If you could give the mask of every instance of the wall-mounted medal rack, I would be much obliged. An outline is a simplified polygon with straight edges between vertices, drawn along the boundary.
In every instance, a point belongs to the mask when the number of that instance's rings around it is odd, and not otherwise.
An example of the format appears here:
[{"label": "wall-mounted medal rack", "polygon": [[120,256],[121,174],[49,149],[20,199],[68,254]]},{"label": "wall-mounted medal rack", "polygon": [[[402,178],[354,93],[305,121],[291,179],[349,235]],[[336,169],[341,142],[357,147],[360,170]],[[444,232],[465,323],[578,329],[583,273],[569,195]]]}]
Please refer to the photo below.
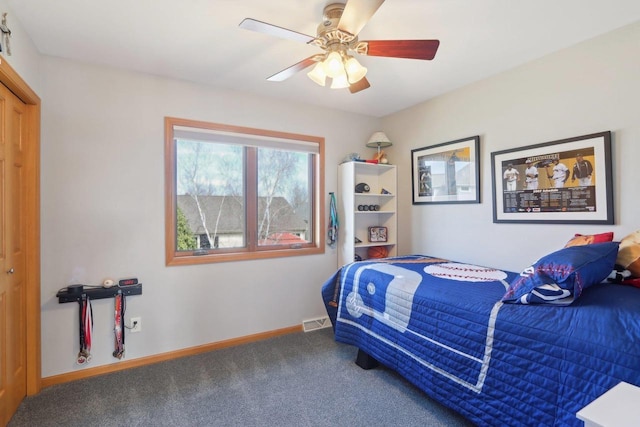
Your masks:
[{"label": "wall-mounted medal rack", "polygon": [[85,295],[92,300],[112,298],[119,293],[126,296],[142,294],[142,283],[138,283],[137,279],[124,279],[110,287],[75,285],[71,285],[58,291],[56,295],[60,303],[79,302]]}]

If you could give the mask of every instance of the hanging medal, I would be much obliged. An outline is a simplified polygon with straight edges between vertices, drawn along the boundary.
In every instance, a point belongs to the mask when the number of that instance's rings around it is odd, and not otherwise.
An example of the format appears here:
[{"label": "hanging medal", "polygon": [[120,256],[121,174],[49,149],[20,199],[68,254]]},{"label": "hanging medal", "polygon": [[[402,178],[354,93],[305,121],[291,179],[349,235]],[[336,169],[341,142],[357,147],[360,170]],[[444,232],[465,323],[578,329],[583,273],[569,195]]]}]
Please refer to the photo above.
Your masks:
[{"label": "hanging medal", "polygon": [[79,301],[79,339],[80,349],[76,360],[79,365],[87,363],[91,360],[91,353],[90,355],[92,337],[93,319],[91,302],[88,296],[83,295]]}]

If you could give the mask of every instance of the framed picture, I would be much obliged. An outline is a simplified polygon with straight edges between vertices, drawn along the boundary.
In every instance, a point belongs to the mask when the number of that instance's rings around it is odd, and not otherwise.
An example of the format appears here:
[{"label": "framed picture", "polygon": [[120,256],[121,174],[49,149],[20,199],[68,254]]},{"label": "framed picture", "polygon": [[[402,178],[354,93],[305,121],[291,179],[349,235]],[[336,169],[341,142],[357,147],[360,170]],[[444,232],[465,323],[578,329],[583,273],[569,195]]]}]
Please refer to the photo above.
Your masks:
[{"label": "framed picture", "polygon": [[493,223],[563,223],[614,224],[611,143],[611,131],[604,132],[495,152],[491,154],[492,163]]},{"label": "framed picture", "polygon": [[373,227],[369,227],[369,242],[387,242],[387,227],[379,226],[371,226]]},{"label": "framed picture", "polygon": [[462,203],[480,203],[479,139],[479,135],[471,137],[417,149],[411,150],[412,162],[412,182],[413,204]]}]

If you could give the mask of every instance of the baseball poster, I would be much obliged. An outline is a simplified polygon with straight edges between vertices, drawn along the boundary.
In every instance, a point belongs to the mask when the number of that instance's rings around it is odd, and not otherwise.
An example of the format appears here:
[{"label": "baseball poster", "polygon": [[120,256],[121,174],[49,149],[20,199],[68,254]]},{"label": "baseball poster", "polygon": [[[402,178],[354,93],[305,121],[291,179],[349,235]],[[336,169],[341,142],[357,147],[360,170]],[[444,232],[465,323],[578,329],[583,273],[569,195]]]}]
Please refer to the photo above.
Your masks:
[{"label": "baseball poster", "polygon": [[510,150],[492,153],[494,204],[494,222],[516,222],[609,223],[613,221],[610,143],[610,132],[590,135]]}]

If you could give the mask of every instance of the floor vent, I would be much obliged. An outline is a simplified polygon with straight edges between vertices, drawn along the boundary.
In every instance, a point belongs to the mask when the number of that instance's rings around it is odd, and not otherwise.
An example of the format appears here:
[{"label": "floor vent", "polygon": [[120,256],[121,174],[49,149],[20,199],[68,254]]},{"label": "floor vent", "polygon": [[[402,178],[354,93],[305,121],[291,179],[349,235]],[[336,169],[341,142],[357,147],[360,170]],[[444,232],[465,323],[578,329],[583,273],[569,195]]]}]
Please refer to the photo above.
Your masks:
[{"label": "floor vent", "polygon": [[304,320],[302,324],[304,332],[308,332],[329,327],[333,326],[332,325],[330,319],[326,316],[312,319]]}]

